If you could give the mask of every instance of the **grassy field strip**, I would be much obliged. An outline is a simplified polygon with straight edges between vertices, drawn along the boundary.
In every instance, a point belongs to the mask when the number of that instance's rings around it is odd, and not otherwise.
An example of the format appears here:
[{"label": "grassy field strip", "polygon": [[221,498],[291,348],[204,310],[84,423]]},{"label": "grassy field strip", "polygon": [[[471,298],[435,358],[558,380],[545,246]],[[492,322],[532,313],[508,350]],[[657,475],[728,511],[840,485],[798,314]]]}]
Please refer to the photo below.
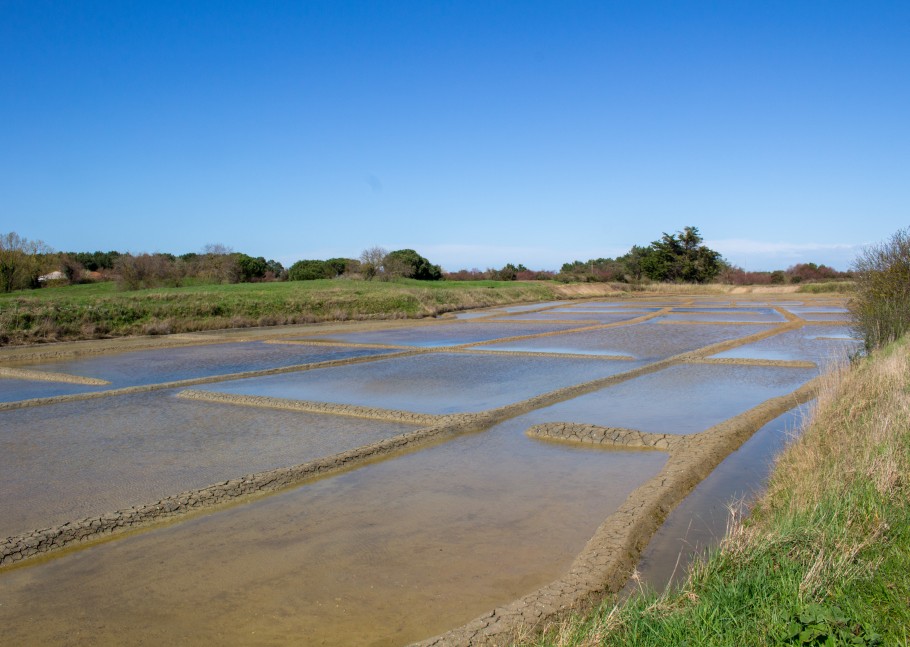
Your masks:
[{"label": "grassy field strip", "polygon": [[616,606],[608,599],[595,613],[555,625],[541,637],[522,644],[565,646],[620,645],[711,645],[737,647],[744,645],[910,645],[910,498],[907,494],[910,470],[910,340],[905,338],[848,367],[819,378],[818,404],[799,437],[779,456],[766,491],[747,519],[735,518],[723,542],[706,560],[693,564],[684,583],[661,593],[645,591]]},{"label": "grassy field strip", "polygon": [[416,413],[408,411],[386,409],[353,405],[287,399],[274,397],[219,393],[206,391],[184,390],[177,394],[177,398],[230,405],[266,408],[362,418],[406,423],[424,426],[446,423],[448,416]]},{"label": "grassy field strip", "polygon": [[84,393],[72,394],[8,402],[0,402],[0,411],[70,402],[74,402],[109,397],[216,383],[231,380],[282,374],[363,363],[384,359],[405,357],[431,352],[425,349],[416,348],[395,353],[331,360],[267,369],[261,369],[236,373],[209,376],[145,385],[141,385]]},{"label": "grassy field strip", "polygon": [[72,375],[63,373],[4,367],[0,366],[0,378],[41,381],[89,385],[110,385],[109,381],[101,379]]}]

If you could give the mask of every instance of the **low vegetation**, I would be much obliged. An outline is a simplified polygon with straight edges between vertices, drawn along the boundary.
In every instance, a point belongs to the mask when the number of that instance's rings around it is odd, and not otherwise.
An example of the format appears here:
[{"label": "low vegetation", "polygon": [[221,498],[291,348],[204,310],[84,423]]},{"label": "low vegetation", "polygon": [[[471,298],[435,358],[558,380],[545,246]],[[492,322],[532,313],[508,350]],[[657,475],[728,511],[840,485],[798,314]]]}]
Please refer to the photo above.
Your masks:
[{"label": "low vegetation", "polygon": [[553,300],[558,297],[556,284],[508,282],[429,282],[406,279],[384,282],[324,280],[212,285],[208,284],[121,291],[112,283],[97,283],[0,294],[0,345],[143,334],[165,334],[201,330],[316,322],[321,321],[428,317],[447,312],[509,303]]}]

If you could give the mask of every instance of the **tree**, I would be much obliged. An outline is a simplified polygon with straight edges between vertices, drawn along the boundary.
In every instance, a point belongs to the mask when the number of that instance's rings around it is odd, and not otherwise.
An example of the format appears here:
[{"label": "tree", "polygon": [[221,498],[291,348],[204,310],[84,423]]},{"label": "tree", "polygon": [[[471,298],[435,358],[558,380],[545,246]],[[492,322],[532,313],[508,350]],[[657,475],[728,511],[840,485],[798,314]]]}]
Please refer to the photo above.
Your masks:
[{"label": "tree", "polygon": [[21,237],[16,232],[10,232],[6,234],[0,234],[0,287],[5,292],[10,292],[16,289],[39,287],[38,278],[50,264],[53,250],[41,240],[31,241]]},{"label": "tree", "polygon": [[683,231],[676,234],[663,233],[661,239],[651,243],[641,258],[641,270],[650,280],[661,281],[688,282],[703,283],[714,279],[726,265],[719,253],[701,244],[703,240],[696,227],[685,227]]},{"label": "tree", "polygon": [[374,246],[363,251],[360,256],[361,267],[361,271],[364,277],[368,280],[372,279],[383,272],[384,266],[384,260],[388,253],[384,248],[378,246]]},{"label": "tree", "polygon": [[420,280],[441,280],[442,272],[439,266],[435,265],[412,249],[403,249],[389,252],[383,260],[383,266],[390,277],[398,276]]},{"label": "tree", "polygon": [[293,281],[312,280],[330,278],[334,270],[326,261],[318,260],[301,260],[294,263],[288,271],[288,279]]}]

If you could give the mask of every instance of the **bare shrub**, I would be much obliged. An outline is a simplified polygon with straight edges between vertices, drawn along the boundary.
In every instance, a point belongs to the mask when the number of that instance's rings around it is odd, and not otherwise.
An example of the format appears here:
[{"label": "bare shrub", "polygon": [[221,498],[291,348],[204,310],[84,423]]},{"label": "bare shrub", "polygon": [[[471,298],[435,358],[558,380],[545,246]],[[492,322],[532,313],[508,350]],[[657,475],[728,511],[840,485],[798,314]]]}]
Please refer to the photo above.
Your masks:
[{"label": "bare shrub", "polygon": [[882,346],[903,336],[910,328],[910,228],[896,232],[887,242],[866,247],[853,264],[856,286],[856,294],[849,306],[854,319],[857,332],[863,337],[867,351]]}]

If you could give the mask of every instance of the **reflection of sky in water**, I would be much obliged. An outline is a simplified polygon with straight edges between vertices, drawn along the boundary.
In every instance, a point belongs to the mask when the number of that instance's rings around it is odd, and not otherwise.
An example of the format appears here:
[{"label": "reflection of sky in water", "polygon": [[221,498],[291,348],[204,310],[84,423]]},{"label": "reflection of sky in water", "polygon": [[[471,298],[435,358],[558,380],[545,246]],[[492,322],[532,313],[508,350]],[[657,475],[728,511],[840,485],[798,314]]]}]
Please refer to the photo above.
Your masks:
[{"label": "reflection of sky in water", "polygon": [[376,361],[371,363],[225,382],[200,388],[210,391],[313,401],[321,401],[438,414],[480,411],[501,406],[564,387],[630,370],[643,364],[641,362],[559,358],[440,353]]},{"label": "reflection of sky in water", "polygon": [[539,410],[529,415],[539,422],[572,422],[631,428],[657,433],[687,434],[696,433],[756,406],[765,400],[791,392],[816,375],[817,370],[768,367],[690,364],[674,366]]},{"label": "reflection of sky in water", "polygon": [[717,358],[759,359],[780,360],[795,360],[812,361],[823,367],[834,361],[844,361],[861,347],[861,342],[851,338],[849,328],[841,326],[808,326],[798,330],[790,331],[750,344],[719,353],[713,356]]},{"label": "reflection of sky in water", "polygon": [[711,344],[743,337],[769,329],[764,325],[693,325],[677,324],[669,325],[647,322],[626,326],[502,343],[486,344],[484,348],[495,350],[565,353],[624,355],[646,360],[663,359],[683,352],[695,350]]},{"label": "reflection of sky in water", "polygon": [[330,336],[309,338],[320,341],[371,344],[403,345],[421,347],[440,347],[458,345],[509,337],[565,330],[581,327],[577,324],[522,324],[477,322],[479,323],[457,323],[389,330],[336,334]]},{"label": "reflection of sky in water", "polygon": [[280,367],[331,360],[384,354],[392,351],[371,349],[339,348],[293,344],[268,344],[260,342],[245,342],[148,350],[69,360],[45,362],[23,366],[32,369],[105,379],[112,383],[110,388],[159,383],[192,378]]},{"label": "reflection of sky in water", "polygon": [[112,386],[99,386],[32,380],[25,380],[0,377],[0,402],[9,402],[37,398],[41,398],[81,393],[108,389]]}]

